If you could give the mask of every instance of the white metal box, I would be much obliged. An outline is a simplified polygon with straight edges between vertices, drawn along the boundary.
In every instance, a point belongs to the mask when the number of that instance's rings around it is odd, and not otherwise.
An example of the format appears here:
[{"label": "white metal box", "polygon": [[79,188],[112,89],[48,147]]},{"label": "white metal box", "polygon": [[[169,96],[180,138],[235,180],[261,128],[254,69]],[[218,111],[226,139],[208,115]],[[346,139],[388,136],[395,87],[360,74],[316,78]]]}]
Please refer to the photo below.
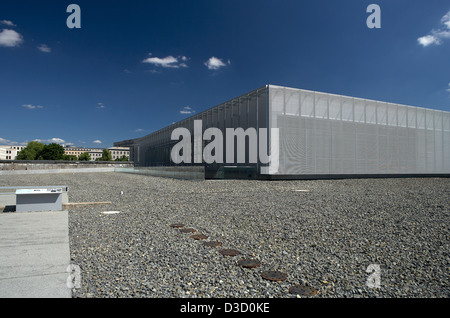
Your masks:
[{"label": "white metal box", "polygon": [[62,188],[50,188],[48,189],[16,189],[16,212],[46,211],[58,211],[62,210]]}]

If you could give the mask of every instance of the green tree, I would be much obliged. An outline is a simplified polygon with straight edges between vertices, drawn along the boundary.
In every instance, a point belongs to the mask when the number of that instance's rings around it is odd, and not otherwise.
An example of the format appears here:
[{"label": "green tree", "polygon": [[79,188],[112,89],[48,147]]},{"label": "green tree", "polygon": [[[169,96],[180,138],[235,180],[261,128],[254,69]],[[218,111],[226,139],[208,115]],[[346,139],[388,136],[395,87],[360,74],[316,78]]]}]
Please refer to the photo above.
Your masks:
[{"label": "green tree", "polygon": [[43,149],[45,145],[45,144],[35,141],[30,141],[25,148],[20,151],[16,157],[16,160],[37,160],[38,157],[40,153]]},{"label": "green tree", "polygon": [[91,157],[89,153],[87,152],[82,153],[79,157],[79,160],[82,161],[90,161],[91,159]]},{"label": "green tree", "polygon": [[125,155],[121,156],[123,157],[117,158],[116,157],[115,161],[129,161],[129,158]]},{"label": "green tree", "polygon": [[69,161],[76,161],[78,159],[76,155],[69,155],[65,154],[64,156],[64,160]]},{"label": "green tree", "polygon": [[52,143],[48,145],[45,145],[41,152],[40,151],[39,156],[44,160],[64,160],[64,157],[65,153],[64,149],[61,145],[54,143]]},{"label": "green tree", "polygon": [[100,159],[102,161],[112,161],[112,157],[111,153],[108,149],[104,149],[102,153],[102,155]]}]

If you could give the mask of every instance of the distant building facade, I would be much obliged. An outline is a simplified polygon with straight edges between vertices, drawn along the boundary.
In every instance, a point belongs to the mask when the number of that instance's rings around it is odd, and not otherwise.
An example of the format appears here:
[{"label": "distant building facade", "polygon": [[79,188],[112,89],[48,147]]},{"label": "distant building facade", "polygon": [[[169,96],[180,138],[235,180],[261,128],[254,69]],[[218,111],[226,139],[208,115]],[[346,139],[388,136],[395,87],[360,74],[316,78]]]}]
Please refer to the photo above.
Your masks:
[{"label": "distant building facade", "polygon": [[16,157],[18,153],[19,152],[24,148],[27,146],[13,145],[0,145],[0,160],[15,160]]},{"label": "distant building facade", "polygon": [[[70,146],[68,147],[64,147],[65,153],[67,155],[75,155],[78,159],[81,154],[88,152],[90,154],[91,160],[91,161],[95,161],[97,159],[102,157],[102,154],[104,149],[102,148],[88,148],[82,147]],[[107,148],[111,153],[113,161],[114,160],[120,158],[122,158],[124,155],[129,158],[129,152],[130,152],[128,147],[110,147],[112,148]]]},{"label": "distant building facade", "polygon": [[111,152],[112,158],[113,160],[122,158],[124,156],[130,158],[130,151],[129,147],[112,147],[107,149]]},{"label": "distant building facade", "polygon": [[[81,154],[86,152],[90,153],[92,149],[86,148],[81,148],[73,146],[69,146],[71,147],[64,147],[65,153],[67,155],[73,155],[77,157],[78,159]],[[92,156],[91,154],[91,158],[92,160]]]},{"label": "distant building facade", "polygon": [[[79,158],[82,153],[88,152],[90,155],[91,161],[95,161],[96,159],[101,158],[104,148],[91,148],[71,146],[64,147],[65,155],[73,155]],[[19,152],[27,146],[20,145],[0,145],[0,160],[15,160]],[[112,148],[107,148],[111,153],[113,160],[119,159],[125,156],[130,160],[130,151],[129,147],[110,147]]]}]

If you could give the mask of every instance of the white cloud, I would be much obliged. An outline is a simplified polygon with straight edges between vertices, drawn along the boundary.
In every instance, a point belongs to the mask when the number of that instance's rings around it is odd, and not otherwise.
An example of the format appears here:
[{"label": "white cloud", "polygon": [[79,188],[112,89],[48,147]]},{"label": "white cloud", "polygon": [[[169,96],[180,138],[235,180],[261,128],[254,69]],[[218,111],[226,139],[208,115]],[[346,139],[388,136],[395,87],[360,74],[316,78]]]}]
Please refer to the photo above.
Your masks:
[{"label": "white cloud", "polygon": [[60,138],[53,138],[48,141],[51,143],[65,143],[65,140],[64,140]]},{"label": "white cloud", "polygon": [[53,138],[45,140],[40,139],[36,139],[32,141],[37,141],[43,143],[48,143],[46,144],[53,143],[61,144],[65,143],[65,140],[64,140],[60,138]]},{"label": "white cloud", "polygon": [[18,142],[5,139],[0,137],[0,145],[21,145],[26,146],[28,142],[24,141],[26,142]]},{"label": "white cloud", "polygon": [[23,42],[23,38],[20,34],[13,30],[5,29],[0,32],[0,46],[9,47],[14,47],[18,46]]},{"label": "white cloud", "polygon": [[[177,57],[170,56],[168,56],[163,58],[155,57],[150,57],[143,60],[142,62],[166,68],[176,68],[187,67],[187,65],[185,62],[189,59],[185,56]],[[151,53],[148,54],[151,55]]]},{"label": "white cloud", "polygon": [[432,35],[428,35],[418,38],[417,41],[424,47],[426,47],[432,44],[440,44],[440,43],[439,39]]},{"label": "white cloud", "polygon": [[100,102],[98,103],[96,108],[103,109],[106,107],[102,102]]},{"label": "white cloud", "polygon": [[430,31],[430,34],[420,37],[417,39],[418,43],[424,47],[426,47],[433,44],[438,45],[442,44],[443,39],[446,39],[450,38],[450,11],[449,11],[442,17],[440,22],[444,25],[444,27],[436,30],[434,29]]},{"label": "white cloud", "polygon": [[0,145],[10,145],[14,143],[11,141],[0,137]]},{"label": "white cloud", "polygon": [[231,63],[229,59],[227,63],[227,64],[223,62],[223,60],[213,56],[207,60],[204,64],[208,69],[212,70],[216,70],[227,65]]},{"label": "white cloud", "polygon": [[46,45],[47,44],[43,44],[39,46],[38,45],[38,50],[45,53],[49,53],[51,52],[51,48]]},{"label": "white cloud", "polygon": [[0,24],[3,24],[9,26],[14,27],[16,26],[12,21],[8,20],[2,20],[1,19]]},{"label": "white cloud", "polygon": [[97,144],[101,144],[102,142],[99,140],[94,140],[93,143]]},{"label": "white cloud", "polygon": [[443,39],[449,39],[450,37],[450,28],[449,30],[445,30],[441,31],[435,33],[435,36],[442,40]]},{"label": "white cloud", "polygon": [[144,132],[145,130],[140,128],[138,129],[137,129],[133,132]]},{"label": "white cloud", "polygon": [[445,90],[450,93],[450,83],[448,83],[448,88]]},{"label": "white cloud", "polygon": [[450,10],[448,13],[441,18],[441,23],[445,25],[446,25],[447,28],[450,29]]},{"label": "white cloud", "polygon": [[180,109],[180,114],[190,114],[195,113],[195,109],[194,111],[191,107],[187,106],[185,107],[181,110]]},{"label": "white cloud", "polygon": [[43,109],[44,107],[40,105],[38,105],[24,104],[21,106],[27,109]]}]

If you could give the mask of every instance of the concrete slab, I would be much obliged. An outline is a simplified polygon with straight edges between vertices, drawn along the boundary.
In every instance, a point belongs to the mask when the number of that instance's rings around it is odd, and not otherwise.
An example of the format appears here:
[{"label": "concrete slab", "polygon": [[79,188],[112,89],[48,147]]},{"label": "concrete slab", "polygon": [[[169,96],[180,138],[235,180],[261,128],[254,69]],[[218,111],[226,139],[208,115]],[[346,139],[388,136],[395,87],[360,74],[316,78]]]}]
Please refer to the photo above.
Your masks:
[{"label": "concrete slab", "polygon": [[51,211],[45,212],[0,213],[0,298],[39,298],[43,297],[50,298],[71,298],[71,289],[67,287],[66,281],[70,274],[66,271],[70,263],[70,256],[68,226],[68,211]]}]

